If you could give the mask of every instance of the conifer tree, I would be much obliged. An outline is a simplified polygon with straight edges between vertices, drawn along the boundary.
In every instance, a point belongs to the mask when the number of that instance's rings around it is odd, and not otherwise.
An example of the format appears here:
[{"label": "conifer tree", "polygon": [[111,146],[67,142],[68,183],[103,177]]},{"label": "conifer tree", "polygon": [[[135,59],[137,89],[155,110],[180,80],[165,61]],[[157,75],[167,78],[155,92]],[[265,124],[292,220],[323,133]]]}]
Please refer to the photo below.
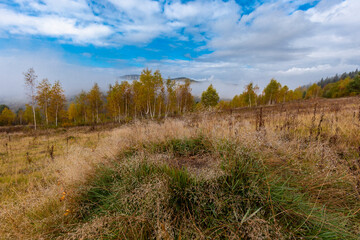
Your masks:
[{"label": "conifer tree", "polygon": [[216,106],[219,100],[219,98],[218,94],[211,84],[206,91],[203,92],[201,98],[201,103],[206,107],[212,107]]},{"label": "conifer tree", "polygon": [[348,91],[354,95],[356,95],[360,94],[360,74],[357,74],[354,78],[349,84],[347,88],[348,88]]}]

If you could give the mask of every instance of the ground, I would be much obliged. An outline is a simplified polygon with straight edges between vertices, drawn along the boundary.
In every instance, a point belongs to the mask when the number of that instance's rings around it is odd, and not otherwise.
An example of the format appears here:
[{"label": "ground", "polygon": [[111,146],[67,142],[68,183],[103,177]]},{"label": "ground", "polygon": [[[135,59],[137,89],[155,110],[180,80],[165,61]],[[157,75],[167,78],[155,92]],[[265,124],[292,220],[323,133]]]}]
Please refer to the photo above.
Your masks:
[{"label": "ground", "polygon": [[360,98],[354,98],[310,100],[269,106],[189,114],[180,118],[157,121],[143,120],[119,126],[105,127],[84,127],[35,131],[27,130],[2,131],[0,138],[0,238],[11,239],[217,239],[360,239]]}]

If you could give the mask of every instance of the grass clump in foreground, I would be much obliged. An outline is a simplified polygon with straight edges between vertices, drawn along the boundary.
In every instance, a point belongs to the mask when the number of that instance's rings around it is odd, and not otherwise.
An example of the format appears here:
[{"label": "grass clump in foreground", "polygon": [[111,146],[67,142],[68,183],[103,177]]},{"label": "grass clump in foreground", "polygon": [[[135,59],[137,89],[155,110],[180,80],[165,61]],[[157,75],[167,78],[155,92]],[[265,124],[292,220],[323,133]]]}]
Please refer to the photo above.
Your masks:
[{"label": "grass clump in foreground", "polygon": [[[108,166],[102,166],[77,200],[73,208],[78,209],[65,234],[58,233],[60,237],[68,238],[136,239],[233,239],[238,238],[255,239],[356,239],[353,229],[353,220],[343,214],[341,208],[337,212],[331,211],[311,200],[296,182],[299,180],[272,174],[272,168],[263,163],[261,156],[246,149],[240,145],[225,141],[211,142],[203,137],[196,137],[187,139],[174,139],[136,151],[132,151],[133,154],[121,154],[122,157]],[[208,159],[219,164],[187,164],[184,157],[189,159],[188,163],[193,163],[193,159]],[[173,164],[174,158],[185,162],[181,167]],[[281,172],[289,171],[284,167]]]}]

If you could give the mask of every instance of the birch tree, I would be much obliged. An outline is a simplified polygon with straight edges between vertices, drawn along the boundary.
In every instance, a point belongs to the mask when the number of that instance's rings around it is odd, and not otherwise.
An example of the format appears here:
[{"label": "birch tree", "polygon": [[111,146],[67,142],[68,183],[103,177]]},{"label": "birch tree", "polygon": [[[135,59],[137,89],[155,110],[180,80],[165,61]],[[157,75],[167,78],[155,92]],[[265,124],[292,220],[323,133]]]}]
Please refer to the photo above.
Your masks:
[{"label": "birch tree", "polygon": [[88,94],[84,91],[82,91],[77,97],[76,95],[75,102],[77,107],[78,113],[82,118],[81,122],[86,123],[88,122],[88,111],[89,101]]},{"label": "birch tree", "polygon": [[102,108],[103,103],[102,99],[102,95],[100,91],[99,87],[97,83],[95,83],[93,87],[90,91],[88,95],[89,103],[90,108],[93,119],[93,122],[98,123],[99,123],[99,113],[101,106]]},{"label": "birch tree", "polygon": [[38,104],[41,108],[45,117],[46,125],[50,124],[49,123],[48,116],[48,110],[50,102],[51,96],[51,89],[52,87],[49,81],[46,78],[42,80],[37,87],[37,94],[36,99],[38,103]]},{"label": "birch tree", "polygon": [[107,97],[107,108],[110,112],[111,114],[114,118],[114,120],[119,122],[120,124],[122,111],[123,93],[120,85],[117,81],[113,86],[111,85],[110,84],[109,89]]},{"label": "birch tree", "polygon": [[270,83],[267,85],[263,91],[264,93],[264,101],[269,103],[268,104],[270,105],[274,103],[277,103],[281,86],[281,84],[274,79],[271,79]]},{"label": "birch tree", "polygon": [[176,83],[175,81],[168,78],[166,82],[166,90],[167,94],[166,99],[166,104],[165,117],[166,117],[170,114],[174,114],[176,107],[176,90],[175,92]]},{"label": "birch tree", "polygon": [[37,77],[33,68],[29,68],[28,71],[24,73],[25,85],[27,89],[27,95],[29,96],[33,114],[34,127],[35,131],[37,129],[36,114],[35,108],[36,106],[36,89],[37,81],[36,83]]},{"label": "birch tree", "polygon": [[53,117],[55,120],[55,126],[58,126],[59,118],[60,114],[63,112],[65,104],[66,99],[64,93],[64,91],[61,86],[59,81],[56,81],[52,87],[51,89],[50,102],[50,112],[51,112]]}]

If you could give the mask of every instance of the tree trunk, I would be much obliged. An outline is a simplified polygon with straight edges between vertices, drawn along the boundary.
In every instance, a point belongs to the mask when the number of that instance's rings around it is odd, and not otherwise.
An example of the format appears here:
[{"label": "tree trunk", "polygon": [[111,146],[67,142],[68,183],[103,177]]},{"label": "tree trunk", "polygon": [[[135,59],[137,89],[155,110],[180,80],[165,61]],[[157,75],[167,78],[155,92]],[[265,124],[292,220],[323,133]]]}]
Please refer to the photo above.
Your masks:
[{"label": "tree trunk", "polygon": [[145,114],[148,115],[150,111],[151,106],[150,101],[150,99],[148,99],[147,102],[147,109]]},{"label": "tree trunk", "polygon": [[160,120],[161,116],[161,100],[159,103],[159,112],[158,117]]},{"label": "tree trunk", "polygon": [[58,125],[58,104],[56,107],[56,128]]},{"label": "tree trunk", "polygon": [[122,122],[121,121],[121,109],[119,104],[118,106],[118,123]]},{"label": "tree trunk", "polygon": [[167,118],[169,112],[169,108],[171,107],[169,107],[170,103],[169,105],[169,100],[168,100],[165,107],[165,118]]},{"label": "tree trunk", "polygon": [[45,113],[46,121],[46,125],[48,125],[48,117],[47,104],[45,104]]},{"label": "tree trunk", "polygon": [[37,127],[36,120],[36,115],[34,103],[33,102],[32,106],[34,121],[34,128],[36,131]]},{"label": "tree trunk", "polygon": [[187,109],[187,98],[185,98],[184,109],[183,107],[183,112],[184,114]]},{"label": "tree trunk", "polygon": [[99,112],[97,108],[96,117],[96,123],[99,123]]},{"label": "tree trunk", "polygon": [[156,99],[154,99],[153,111],[151,111],[151,118],[153,119],[156,114]]},{"label": "tree trunk", "polygon": [[127,117],[128,109],[127,110],[128,107],[127,102],[127,98],[125,98],[125,117]]},{"label": "tree trunk", "polygon": [[96,123],[100,122],[99,121],[99,117],[98,108],[98,104],[96,100]]}]

